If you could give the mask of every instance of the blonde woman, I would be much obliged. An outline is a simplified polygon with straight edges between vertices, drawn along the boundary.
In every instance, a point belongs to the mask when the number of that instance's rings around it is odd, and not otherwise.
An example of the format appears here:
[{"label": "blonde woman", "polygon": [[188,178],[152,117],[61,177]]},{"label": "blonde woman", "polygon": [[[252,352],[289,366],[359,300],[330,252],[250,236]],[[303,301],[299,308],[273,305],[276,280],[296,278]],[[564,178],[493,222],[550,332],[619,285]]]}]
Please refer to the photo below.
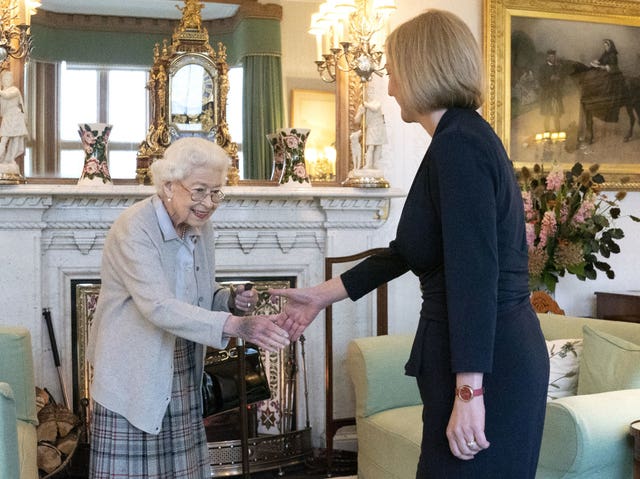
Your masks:
[{"label": "blonde woman", "polygon": [[479,49],[469,28],[454,14],[437,10],[429,10],[395,29],[386,40],[388,91],[398,102],[403,121],[420,124],[432,138],[406,199],[395,237],[386,251],[364,261],[342,275],[312,288],[272,291],[288,298],[286,326],[295,340],[319,312],[329,304],[348,297],[354,301],[385,282],[411,271],[419,278],[422,293],[422,307],[412,350],[406,366],[406,375],[415,376],[424,402],[422,448],[416,478],[534,479],[544,423],[549,366],[544,338],[529,300],[528,281],[528,260],[522,199],[511,164],[499,138],[476,111],[482,103],[482,65]]}]

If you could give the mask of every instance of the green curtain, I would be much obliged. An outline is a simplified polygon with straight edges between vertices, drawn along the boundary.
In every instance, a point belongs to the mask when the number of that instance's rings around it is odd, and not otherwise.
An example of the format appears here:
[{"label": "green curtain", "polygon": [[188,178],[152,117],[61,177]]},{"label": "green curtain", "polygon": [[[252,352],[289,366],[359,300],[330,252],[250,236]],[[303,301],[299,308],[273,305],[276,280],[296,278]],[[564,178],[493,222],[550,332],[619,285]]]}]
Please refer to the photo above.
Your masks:
[{"label": "green curtain", "polygon": [[279,56],[265,55],[250,55],[243,58],[243,153],[244,163],[243,178],[270,180],[272,167],[272,149],[265,136],[284,126],[284,105],[282,87],[282,75],[281,60]]}]

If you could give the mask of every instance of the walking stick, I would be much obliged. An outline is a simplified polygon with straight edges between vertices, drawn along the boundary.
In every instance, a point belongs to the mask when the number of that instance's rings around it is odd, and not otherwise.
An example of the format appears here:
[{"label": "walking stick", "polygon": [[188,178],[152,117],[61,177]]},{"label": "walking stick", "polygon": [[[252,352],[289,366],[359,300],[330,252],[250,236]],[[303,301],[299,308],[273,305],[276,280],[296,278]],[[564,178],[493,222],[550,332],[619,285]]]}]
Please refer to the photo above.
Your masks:
[{"label": "walking stick", "polygon": [[58,375],[59,381],[63,396],[64,403],[66,408],[71,411],[71,407],[64,380],[57,344],[51,318],[50,310],[47,308],[43,308],[42,314],[46,323],[54,360]]},{"label": "walking stick", "polygon": [[[247,479],[251,478],[249,468],[249,448],[248,425],[248,409],[246,385],[245,345],[243,339],[238,337],[236,340],[239,363],[239,377],[240,417],[241,439],[242,465],[243,477]],[[245,291],[251,290],[253,286],[251,283],[246,283],[244,287]],[[249,310],[245,315],[250,315]]]}]

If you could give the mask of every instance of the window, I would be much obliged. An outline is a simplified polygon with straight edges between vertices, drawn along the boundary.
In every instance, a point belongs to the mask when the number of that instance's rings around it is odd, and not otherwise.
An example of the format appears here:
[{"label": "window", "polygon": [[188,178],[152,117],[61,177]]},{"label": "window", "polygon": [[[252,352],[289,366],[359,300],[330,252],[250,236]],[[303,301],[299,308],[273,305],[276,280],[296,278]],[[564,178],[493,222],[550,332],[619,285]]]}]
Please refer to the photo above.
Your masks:
[{"label": "window", "polygon": [[[111,178],[133,180],[136,175],[136,158],[140,143],[146,138],[149,124],[149,94],[147,87],[149,67],[126,67],[81,65],[62,62],[57,64],[29,62],[27,75],[30,91],[27,97],[27,108],[29,112],[31,138],[25,152],[24,175],[30,177],[40,176],[77,179],[81,173],[84,161],[84,156],[78,132],[78,123],[107,123],[113,126],[107,150]],[[240,162],[242,159],[242,67],[229,69],[229,90],[227,100],[227,120],[232,140],[238,144]],[[45,101],[35,101],[38,97]]]},{"label": "window", "polygon": [[148,94],[145,88],[148,74],[146,69],[94,68],[70,65],[63,62],[60,69],[59,102],[60,177],[78,177],[82,170],[84,155],[78,133],[78,123],[107,123],[113,125],[108,147],[109,168],[112,178],[135,178],[136,156],[140,142],[145,138],[148,121]]}]

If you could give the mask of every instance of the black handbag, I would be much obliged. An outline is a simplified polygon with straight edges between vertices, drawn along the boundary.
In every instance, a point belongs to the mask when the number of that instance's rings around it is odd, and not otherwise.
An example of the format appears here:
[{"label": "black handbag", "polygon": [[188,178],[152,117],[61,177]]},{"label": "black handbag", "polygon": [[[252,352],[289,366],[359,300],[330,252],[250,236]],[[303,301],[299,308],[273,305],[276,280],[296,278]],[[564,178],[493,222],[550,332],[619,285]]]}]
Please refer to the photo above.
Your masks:
[{"label": "black handbag", "polygon": [[[202,389],[203,405],[203,417],[218,414],[240,406],[239,360],[238,347],[220,350],[210,349],[205,356],[205,360]],[[252,344],[246,343],[244,357],[245,365],[245,377],[247,404],[251,404],[270,399],[271,393],[258,347]]]}]

